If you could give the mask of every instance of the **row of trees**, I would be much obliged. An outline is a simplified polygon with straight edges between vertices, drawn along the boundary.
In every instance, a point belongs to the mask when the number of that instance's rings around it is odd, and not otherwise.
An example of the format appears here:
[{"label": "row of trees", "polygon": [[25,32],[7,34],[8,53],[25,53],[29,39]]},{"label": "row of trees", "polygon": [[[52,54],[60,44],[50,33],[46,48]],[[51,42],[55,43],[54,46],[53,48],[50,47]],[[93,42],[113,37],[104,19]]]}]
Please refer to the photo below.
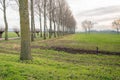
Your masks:
[{"label": "row of trees", "polygon": [[[43,37],[45,40],[46,38],[46,34],[49,34],[49,38],[53,37],[52,36],[53,33],[54,35],[54,37],[61,36],[59,35],[64,35],[68,33],[75,33],[75,30],[76,22],[70,9],[69,8],[69,7],[65,0],[60,1],[62,0],[35,0],[34,6],[35,10],[35,13],[38,14],[39,18],[40,24],[41,38],[42,36],[42,14],[44,17],[44,27],[43,32],[44,30]],[[47,23],[47,22],[49,19],[49,27]]]},{"label": "row of trees", "polygon": [[[8,27],[6,13],[6,9],[9,1],[15,1],[17,4],[19,8],[20,19],[20,23],[21,39],[21,50],[20,59],[23,60],[31,60],[32,58],[31,54],[31,50],[30,45],[31,47],[31,41],[34,41],[35,35],[36,32],[40,32],[37,30],[36,31],[35,22],[35,16],[39,15],[38,19],[39,17],[40,26],[40,30],[39,28],[41,35],[39,35],[45,39],[47,39],[46,38],[48,34],[50,39],[51,38],[53,33],[54,35],[54,37],[60,36],[62,35],[75,33],[76,22],[72,13],[68,5],[65,0],[0,0],[1,5],[0,8],[3,12],[4,13],[5,31],[5,40],[8,40]],[[42,22],[43,20],[44,24],[43,26]],[[49,24],[48,26],[48,22],[49,20]],[[29,20],[30,15],[31,17]],[[30,26],[31,24],[31,28]]]},{"label": "row of trees", "polygon": [[[72,13],[66,1],[64,0],[60,1],[62,0],[28,0],[29,15],[31,18],[31,24],[30,22],[31,30],[31,40],[34,41],[35,36],[36,38],[35,34],[38,30],[36,29],[39,29],[35,27],[35,17],[36,15],[38,19],[39,17],[39,23],[40,25],[39,24],[40,37],[43,37],[45,40],[48,34],[50,39],[51,38],[53,34],[54,36],[55,37],[63,35],[70,33],[75,33],[75,30],[76,22]],[[3,11],[5,27],[5,40],[8,40],[8,24],[6,15],[6,11],[8,6],[12,6],[13,5],[9,5],[10,1],[12,2],[15,1],[17,6],[15,7],[19,7],[19,1],[17,0],[0,0],[0,5],[1,3],[0,9]],[[49,20],[49,24],[48,22]],[[43,23],[44,21],[44,25]]]}]

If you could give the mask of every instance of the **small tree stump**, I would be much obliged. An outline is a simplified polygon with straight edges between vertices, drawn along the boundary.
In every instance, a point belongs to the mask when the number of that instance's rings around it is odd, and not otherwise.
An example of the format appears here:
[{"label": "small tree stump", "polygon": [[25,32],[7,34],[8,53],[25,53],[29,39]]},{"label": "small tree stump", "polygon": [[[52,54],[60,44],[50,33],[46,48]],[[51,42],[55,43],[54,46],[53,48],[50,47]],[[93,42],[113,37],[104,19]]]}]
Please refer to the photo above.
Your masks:
[{"label": "small tree stump", "polygon": [[96,48],[96,54],[100,53],[99,52],[99,48],[97,46]]}]

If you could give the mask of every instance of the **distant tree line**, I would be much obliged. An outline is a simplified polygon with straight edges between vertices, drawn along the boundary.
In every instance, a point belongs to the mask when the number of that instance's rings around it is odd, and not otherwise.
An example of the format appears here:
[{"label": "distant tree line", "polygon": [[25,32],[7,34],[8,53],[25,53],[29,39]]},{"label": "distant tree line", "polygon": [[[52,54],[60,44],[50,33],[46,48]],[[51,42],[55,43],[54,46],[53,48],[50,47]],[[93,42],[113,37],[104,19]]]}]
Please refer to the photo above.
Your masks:
[{"label": "distant tree line", "polygon": [[[90,33],[92,28],[93,28],[95,23],[89,20],[84,20],[81,24],[83,29],[84,29],[86,33]],[[120,28],[120,19],[117,19],[113,21],[112,24],[112,28],[115,29],[118,34],[119,34]]]}]

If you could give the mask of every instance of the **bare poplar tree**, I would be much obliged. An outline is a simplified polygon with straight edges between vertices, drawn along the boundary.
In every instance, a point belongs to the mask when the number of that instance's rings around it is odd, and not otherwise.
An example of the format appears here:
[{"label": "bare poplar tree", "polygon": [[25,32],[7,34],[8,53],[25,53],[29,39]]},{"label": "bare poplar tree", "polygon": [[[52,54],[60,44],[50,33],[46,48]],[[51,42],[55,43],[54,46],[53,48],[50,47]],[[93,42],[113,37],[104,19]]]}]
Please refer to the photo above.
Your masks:
[{"label": "bare poplar tree", "polygon": [[43,37],[45,41],[46,37],[46,33],[47,21],[46,15],[47,13],[46,14],[47,6],[47,0],[44,0],[44,36]]},{"label": "bare poplar tree", "polygon": [[31,10],[31,41],[34,41],[34,36],[35,38],[34,33],[35,33],[34,26],[35,28],[34,19],[34,7],[33,0],[29,0],[31,1],[31,6],[30,4]]},{"label": "bare poplar tree", "polygon": [[116,20],[115,19],[112,23],[112,26],[115,30],[116,28],[116,30],[119,35],[120,23],[120,19]]},{"label": "bare poplar tree", "polygon": [[42,10],[43,6],[43,0],[35,0],[35,5],[36,3],[35,10],[36,13],[39,17],[40,29],[40,37],[42,37],[43,36],[42,31],[42,20],[43,8]]},{"label": "bare poplar tree", "polygon": [[8,25],[6,13],[6,8],[7,10],[9,0],[0,0],[1,7],[0,8],[3,12],[4,19],[5,29],[5,40],[8,40]]},{"label": "bare poplar tree", "polygon": [[87,26],[86,21],[83,21],[82,24],[82,26],[85,31],[86,33],[87,31]]},{"label": "bare poplar tree", "polygon": [[52,9],[52,19],[54,26],[54,37],[56,37],[56,23],[55,19],[56,15],[56,0],[53,0]]},{"label": "bare poplar tree", "polygon": [[34,18],[35,14],[34,15],[35,11],[34,9],[36,5],[35,2],[35,0],[30,0],[30,7],[31,19],[31,33],[32,31],[31,36],[31,41],[34,41],[34,38],[36,38],[35,32],[36,34],[35,30],[36,32],[35,27],[35,16]]},{"label": "bare poplar tree", "polygon": [[64,24],[63,26],[64,22],[63,20],[65,19],[63,19],[64,15],[64,8],[66,3],[65,0],[58,0],[59,6],[59,11],[60,9],[59,14],[60,12],[59,17],[59,21],[61,28],[58,29],[61,29],[60,33],[61,31],[63,35],[64,33]]},{"label": "bare poplar tree", "polygon": [[85,30],[85,31],[90,33],[91,29],[92,28],[93,28],[94,23],[91,21],[86,20],[82,22],[82,26]]},{"label": "bare poplar tree", "polygon": [[49,11],[49,22],[50,20],[49,24],[50,22],[49,27],[50,25],[49,34],[49,38],[51,38],[52,34],[52,6],[53,0],[49,0],[49,9],[48,7]]}]

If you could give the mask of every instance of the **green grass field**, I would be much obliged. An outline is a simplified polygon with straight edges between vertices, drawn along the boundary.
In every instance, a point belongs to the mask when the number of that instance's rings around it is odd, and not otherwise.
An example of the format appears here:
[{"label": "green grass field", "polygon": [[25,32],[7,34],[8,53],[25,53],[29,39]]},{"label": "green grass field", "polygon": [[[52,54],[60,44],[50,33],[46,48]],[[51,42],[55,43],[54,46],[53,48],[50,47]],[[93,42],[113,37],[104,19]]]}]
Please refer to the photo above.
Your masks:
[{"label": "green grass field", "polygon": [[101,50],[111,51],[116,52],[120,52],[120,35],[112,34],[77,34],[73,35],[68,35],[60,38],[44,40],[37,38],[35,42],[32,42],[32,52],[33,60],[31,61],[21,61],[19,60],[20,46],[20,40],[18,40],[0,41],[0,80],[120,80],[120,56],[114,55],[105,55],[101,54],[97,55],[93,54],[71,54],[66,52],[60,51],[51,50],[47,49],[44,50],[44,49],[39,48],[39,46],[45,46],[43,47],[50,46],[60,46],[76,48],[91,49],[95,49],[96,46],[99,46]]},{"label": "green grass field", "polygon": [[[12,32],[8,32],[8,37],[10,38],[17,37],[16,33]],[[3,33],[2,37],[4,38],[5,37],[5,33]]]},{"label": "green grass field", "polygon": [[95,33],[97,34],[93,33],[95,34],[81,34],[83,33],[79,34],[73,35],[62,37],[64,38],[56,39],[55,41],[55,39],[47,41],[44,41],[46,42],[40,44],[41,46],[45,45],[43,46],[62,46],[66,47],[77,48],[91,50],[96,50],[97,45],[99,48],[99,50],[114,52],[120,52],[120,35],[114,34],[102,34],[104,33],[99,34]]}]

